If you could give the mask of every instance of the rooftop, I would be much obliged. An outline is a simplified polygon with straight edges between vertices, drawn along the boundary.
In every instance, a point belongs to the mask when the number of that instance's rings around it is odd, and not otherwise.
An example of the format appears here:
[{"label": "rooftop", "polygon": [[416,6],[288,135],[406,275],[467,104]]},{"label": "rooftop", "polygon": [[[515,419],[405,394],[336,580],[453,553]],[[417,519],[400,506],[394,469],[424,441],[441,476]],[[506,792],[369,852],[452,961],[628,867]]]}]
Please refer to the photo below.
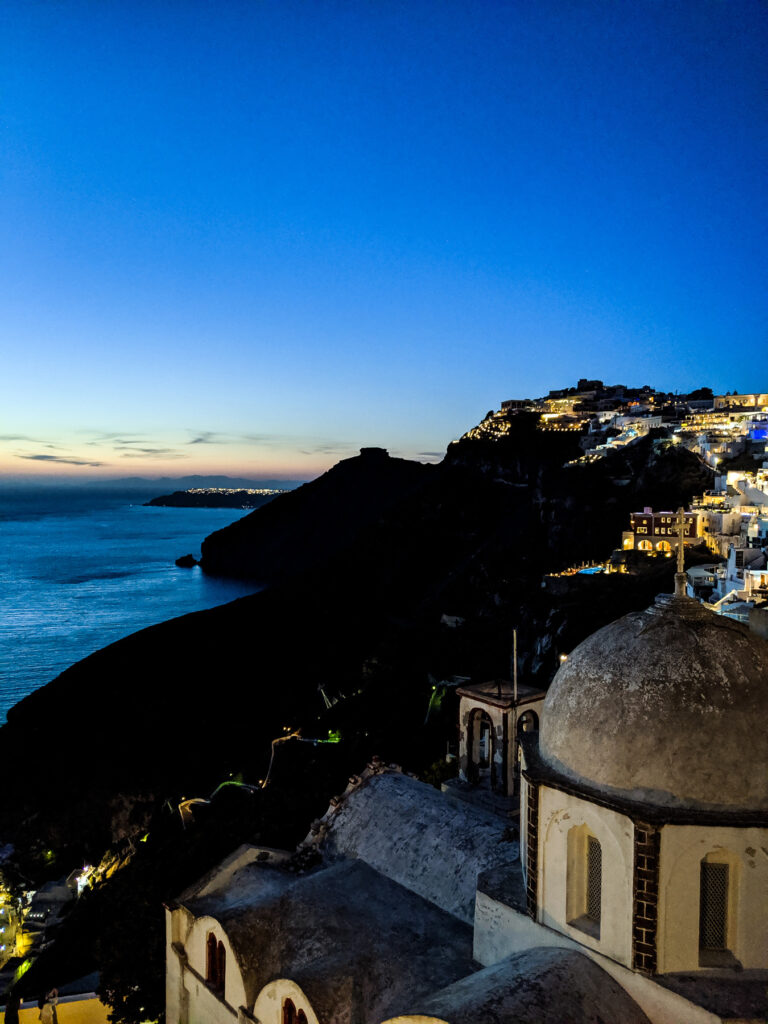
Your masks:
[{"label": "rooftop", "polygon": [[515,703],[514,684],[510,681],[498,678],[481,683],[458,688],[457,693],[461,696],[481,699],[485,702],[501,708],[510,708],[516,704],[521,705],[543,699],[547,692],[539,687],[531,686],[527,684],[517,684],[517,699]]}]

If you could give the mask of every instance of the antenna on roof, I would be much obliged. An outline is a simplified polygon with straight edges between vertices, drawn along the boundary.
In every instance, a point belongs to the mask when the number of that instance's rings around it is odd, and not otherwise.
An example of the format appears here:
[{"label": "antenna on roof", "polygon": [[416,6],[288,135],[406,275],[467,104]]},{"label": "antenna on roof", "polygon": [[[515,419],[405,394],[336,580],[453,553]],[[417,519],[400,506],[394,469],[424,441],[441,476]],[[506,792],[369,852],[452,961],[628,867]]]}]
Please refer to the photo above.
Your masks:
[{"label": "antenna on roof", "polygon": [[518,690],[518,677],[517,654],[517,630],[515,627],[513,630],[513,702],[515,707],[517,706]]}]

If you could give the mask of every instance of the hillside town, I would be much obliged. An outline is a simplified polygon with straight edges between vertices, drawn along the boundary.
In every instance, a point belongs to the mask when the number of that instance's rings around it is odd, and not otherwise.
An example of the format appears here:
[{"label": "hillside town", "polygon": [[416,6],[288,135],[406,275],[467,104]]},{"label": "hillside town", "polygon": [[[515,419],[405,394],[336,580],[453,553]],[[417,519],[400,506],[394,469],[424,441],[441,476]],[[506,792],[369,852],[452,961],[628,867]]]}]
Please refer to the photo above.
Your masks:
[{"label": "hillside town", "polygon": [[[550,391],[546,398],[502,401],[500,410],[492,413],[468,436],[504,435],[511,417],[524,412],[539,414],[539,430],[580,431],[584,453],[573,465],[602,458],[649,435],[682,446],[696,454],[713,472],[713,487],[695,499],[685,511],[684,543],[687,547],[704,549],[714,560],[688,567],[687,594],[702,602],[709,610],[744,624],[768,638],[768,393],[714,395],[706,387],[685,395],[657,391],[647,386],[638,389],[604,385],[602,381],[580,379],[575,387]],[[620,552],[639,551],[650,557],[672,557],[678,534],[677,510],[655,510],[647,505],[632,515],[617,552],[601,565],[575,567],[574,572],[625,571],[626,563]]]}]

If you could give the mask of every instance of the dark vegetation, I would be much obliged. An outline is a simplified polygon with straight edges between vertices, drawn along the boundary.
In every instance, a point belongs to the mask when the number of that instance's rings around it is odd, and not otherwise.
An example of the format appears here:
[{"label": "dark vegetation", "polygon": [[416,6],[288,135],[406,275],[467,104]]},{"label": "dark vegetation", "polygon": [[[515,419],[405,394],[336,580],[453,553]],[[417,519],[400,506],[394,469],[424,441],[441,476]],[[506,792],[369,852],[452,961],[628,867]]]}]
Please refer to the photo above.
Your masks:
[{"label": "dark vegetation", "polygon": [[[350,773],[359,771],[374,753],[439,781],[437,762],[455,736],[456,711],[450,689],[434,700],[432,686],[453,674],[478,680],[510,674],[511,630],[518,627],[520,679],[547,686],[562,654],[596,629],[672,588],[672,560],[646,558],[632,574],[544,579],[546,574],[592,559],[603,560],[618,544],[630,512],[645,505],[672,509],[711,486],[711,474],[692,453],[652,437],[596,463],[564,466],[580,454],[577,434],[537,431],[535,416],[518,415],[506,437],[465,439],[451,446],[440,466],[421,466],[374,452],[341,463],[318,480],[284,495],[205,541],[202,567],[271,584],[268,589],[219,608],[183,617],[137,633],[78,663],[13,709],[0,737],[6,763],[26,764],[0,807],[0,836],[17,844],[17,871],[35,880],[99,858],[109,845],[134,843],[137,851],[129,866],[78,905],[53,948],[25,976],[31,990],[98,963],[119,1020],[140,1020],[132,994],[138,985],[145,1007],[160,1005],[163,969],[161,904],[244,840],[292,846]],[[281,746],[280,770],[264,793],[220,796],[184,831],[176,808],[181,797],[205,796],[232,775],[253,783],[266,775],[271,741],[288,727],[320,739],[338,733],[339,744]],[[464,620],[455,629],[441,623],[443,613]],[[41,854],[48,847],[56,853],[53,866]],[[147,843],[134,842],[148,829]]]}]

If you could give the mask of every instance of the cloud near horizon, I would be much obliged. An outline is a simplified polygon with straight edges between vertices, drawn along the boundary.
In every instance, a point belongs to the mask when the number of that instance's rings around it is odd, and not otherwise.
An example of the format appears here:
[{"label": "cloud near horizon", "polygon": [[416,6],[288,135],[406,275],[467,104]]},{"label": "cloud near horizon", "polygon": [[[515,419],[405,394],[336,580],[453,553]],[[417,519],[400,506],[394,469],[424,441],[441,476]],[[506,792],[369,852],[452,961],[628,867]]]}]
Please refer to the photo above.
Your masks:
[{"label": "cloud near horizon", "polygon": [[315,455],[347,455],[352,451],[358,451],[358,446],[346,443],[337,444],[331,443],[324,444],[320,443],[309,448],[302,448],[298,450],[303,454],[308,456]]},{"label": "cloud near horizon", "polygon": [[235,444],[245,442],[263,445],[270,445],[289,444],[293,443],[293,439],[287,435],[273,434],[230,434],[214,431],[196,431],[194,437],[186,443],[187,445],[210,444],[218,445]]},{"label": "cloud near horizon", "polygon": [[189,458],[189,454],[177,452],[173,449],[159,448],[135,448],[115,447],[115,451],[121,452],[120,458],[135,458],[184,459]]},{"label": "cloud near horizon", "polygon": [[31,455],[16,455],[17,458],[33,461],[37,461],[69,465],[95,467],[101,467],[105,465],[103,462],[82,460],[73,458],[44,454],[33,454]]}]

